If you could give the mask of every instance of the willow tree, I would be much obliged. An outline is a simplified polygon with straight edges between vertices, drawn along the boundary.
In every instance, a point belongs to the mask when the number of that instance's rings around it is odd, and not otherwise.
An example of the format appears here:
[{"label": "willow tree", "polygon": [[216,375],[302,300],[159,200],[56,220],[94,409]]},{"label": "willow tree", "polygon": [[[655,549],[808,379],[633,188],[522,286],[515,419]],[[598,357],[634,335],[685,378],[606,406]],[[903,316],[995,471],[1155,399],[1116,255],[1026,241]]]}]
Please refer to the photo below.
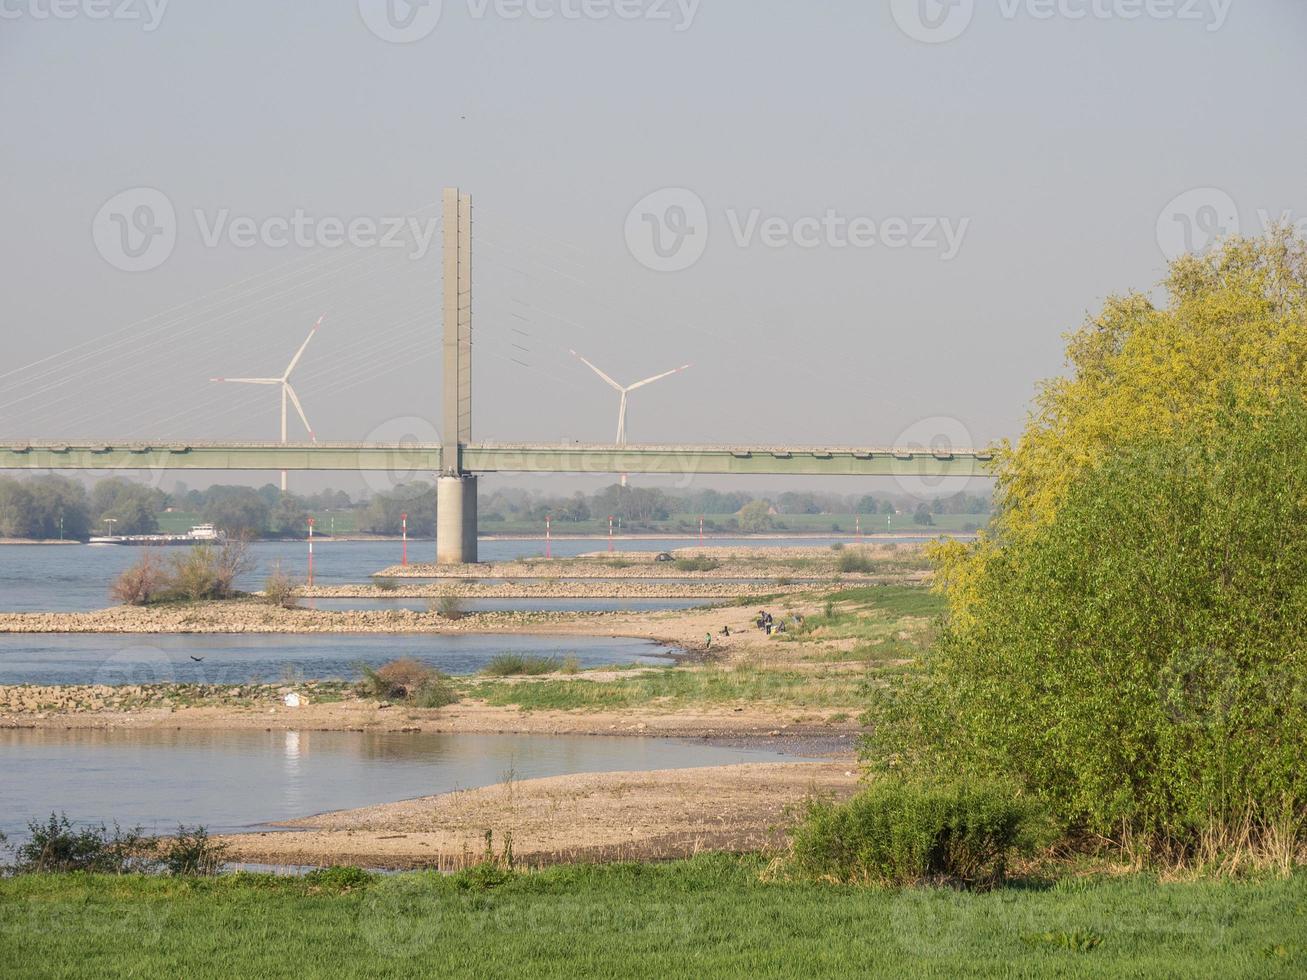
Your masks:
[{"label": "willow tree", "polygon": [[1169,269],[1164,305],[1137,294],[1112,299],[1068,340],[1069,375],[1043,385],[1023,438],[997,455],[997,509],[989,532],[972,546],[946,545],[936,552],[949,611],[936,644],[913,678],[874,699],[866,756],[874,767],[998,775],[1014,779],[1045,799],[1071,826],[1106,837],[1128,832],[1157,845],[1187,847],[1217,829],[1301,818],[1307,795],[1307,698],[1307,390],[1307,262],[1303,243],[1279,231],[1261,240],[1234,240],[1210,256],[1181,258]]}]

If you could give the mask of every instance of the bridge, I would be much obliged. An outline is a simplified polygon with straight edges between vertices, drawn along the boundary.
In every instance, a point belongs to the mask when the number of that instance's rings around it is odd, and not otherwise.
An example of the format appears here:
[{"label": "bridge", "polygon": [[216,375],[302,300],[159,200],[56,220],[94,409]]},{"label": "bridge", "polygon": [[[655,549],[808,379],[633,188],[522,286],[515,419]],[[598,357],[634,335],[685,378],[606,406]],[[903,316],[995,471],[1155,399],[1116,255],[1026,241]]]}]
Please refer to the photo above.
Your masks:
[{"label": "bridge", "polygon": [[87,470],[338,471],[437,474],[437,558],[442,565],[477,563],[477,474],[490,473],[654,474],[687,477],[702,475],[862,476],[972,477],[988,475],[993,453],[979,449],[873,448],[827,446],[638,445],[473,443],[471,434],[472,292],[471,258],[472,238],[471,198],[455,189],[444,190],[444,255],[443,422],[441,444],[81,441],[40,441],[0,444],[0,470]]}]

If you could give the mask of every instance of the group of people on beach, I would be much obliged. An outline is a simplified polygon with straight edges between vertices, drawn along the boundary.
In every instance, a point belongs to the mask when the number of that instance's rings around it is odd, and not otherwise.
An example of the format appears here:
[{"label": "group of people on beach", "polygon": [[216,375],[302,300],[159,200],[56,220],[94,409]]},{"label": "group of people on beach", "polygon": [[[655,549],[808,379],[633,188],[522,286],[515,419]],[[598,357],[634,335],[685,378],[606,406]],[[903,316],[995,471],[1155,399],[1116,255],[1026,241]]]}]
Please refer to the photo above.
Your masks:
[{"label": "group of people on beach", "polygon": [[[775,619],[770,612],[761,609],[755,619],[755,625],[769,636],[786,632],[786,625],[784,617],[779,620]],[[803,622],[803,617],[797,613],[792,616],[795,628],[801,626]]]},{"label": "group of people on beach", "polygon": [[[779,621],[768,611],[760,609],[754,621],[756,627],[770,636],[786,632],[786,625],[783,617]],[[796,628],[801,627],[804,620],[801,614],[795,613],[792,617],[793,623]],[[705,649],[712,649],[713,635],[710,631],[706,636]],[[732,636],[730,626],[722,626],[720,633],[724,638]]]}]

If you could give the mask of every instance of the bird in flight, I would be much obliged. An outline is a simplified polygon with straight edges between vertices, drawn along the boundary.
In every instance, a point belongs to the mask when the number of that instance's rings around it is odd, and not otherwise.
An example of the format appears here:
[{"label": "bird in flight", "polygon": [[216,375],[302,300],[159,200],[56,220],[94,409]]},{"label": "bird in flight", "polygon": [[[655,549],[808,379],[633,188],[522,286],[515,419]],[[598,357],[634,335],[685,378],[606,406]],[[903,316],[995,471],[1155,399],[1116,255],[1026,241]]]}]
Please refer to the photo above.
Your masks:
[{"label": "bird in flight", "polygon": [[198,657],[191,655],[190,658],[193,661],[199,663],[203,662],[204,658],[202,657]]}]

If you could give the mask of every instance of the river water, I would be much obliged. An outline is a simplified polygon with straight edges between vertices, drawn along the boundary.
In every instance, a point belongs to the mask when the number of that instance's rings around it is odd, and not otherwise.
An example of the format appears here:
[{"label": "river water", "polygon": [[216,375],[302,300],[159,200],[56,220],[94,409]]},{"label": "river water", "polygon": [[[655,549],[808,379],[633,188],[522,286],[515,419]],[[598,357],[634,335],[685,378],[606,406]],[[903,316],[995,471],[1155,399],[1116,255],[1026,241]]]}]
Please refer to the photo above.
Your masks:
[{"label": "river water", "polygon": [[[120,547],[0,545],[0,612],[65,612],[98,610],[112,604],[108,595],[109,583],[139,558],[141,548]],[[400,542],[343,542],[318,541],[315,545],[315,582],[320,585],[365,584],[374,573],[401,562]],[[257,542],[249,548],[256,567],[239,585],[246,590],[258,590],[273,567],[279,565],[288,573],[302,577],[306,571],[307,545],[302,542]],[[544,556],[543,540],[483,540],[480,545],[480,557],[487,562]],[[706,542],[713,547],[828,547],[835,539],[717,538]],[[623,552],[655,552],[694,547],[698,539],[617,540],[616,547]],[[554,539],[551,553],[558,558],[606,550],[606,542],[597,540]],[[434,559],[433,542],[410,542],[410,560],[419,561]]]},{"label": "river water", "polygon": [[669,664],[666,649],[651,641],[625,638],[471,634],[167,634],[143,635],[100,634],[0,634],[0,685],[122,685],[182,683],[221,684],[275,683],[290,678],[305,680],[357,679],[359,663],[377,666],[402,657],[413,657],[447,674],[474,674],[498,654],[513,653],[557,658],[576,657],[583,668],[634,663]]},{"label": "river water", "polygon": [[74,822],[143,827],[149,832],[169,833],[179,824],[203,824],[213,832],[232,832],[282,820],[504,782],[573,773],[648,770],[776,761],[780,753],[681,740],[571,736],[512,736],[312,732],[78,731],[0,730],[0,831],[16,841],[24,838],[28,821],[64,811]]}]

